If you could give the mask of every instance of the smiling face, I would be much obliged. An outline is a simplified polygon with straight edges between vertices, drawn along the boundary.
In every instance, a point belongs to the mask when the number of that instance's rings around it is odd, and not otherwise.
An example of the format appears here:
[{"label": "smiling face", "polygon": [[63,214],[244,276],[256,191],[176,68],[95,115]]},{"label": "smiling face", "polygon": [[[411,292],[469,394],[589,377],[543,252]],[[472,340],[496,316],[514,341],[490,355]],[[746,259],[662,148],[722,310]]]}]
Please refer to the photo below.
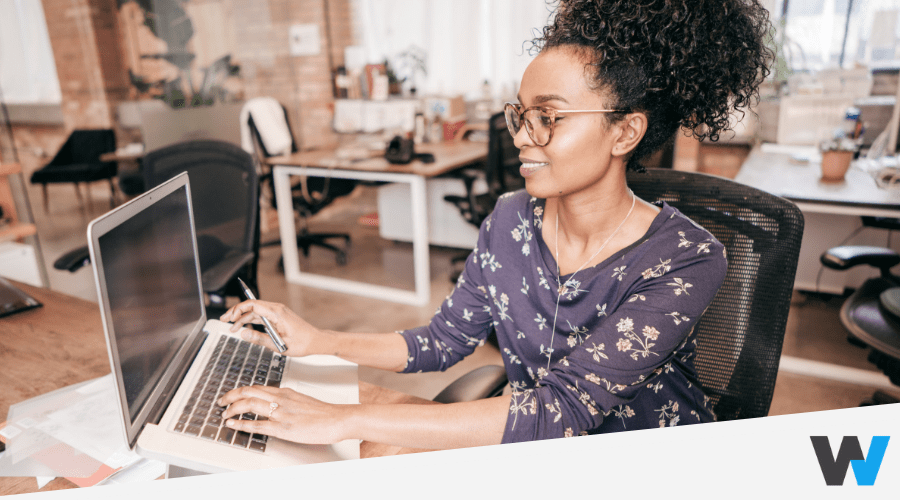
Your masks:
[{"label": "smiling face", "polygon": [[[617,182],[624,182],[625,156],[635,146],[623,144],[623,139],[629,139],[628,119],[609,125],[603,113],[564,113],[557,116],[552,139],[544,146],[537,146],[523,126],[515,136],[515,145],[520,149],[521,173],[526,180],[526,189],[533,197],[548,198],[568,195],[612,185]],[[533,60],[524,73],[518,98],[523,107],[539,106],[553,108],[562,112],[569,110],[604,110],[613,104],[604,93],[593,90],[589,87],[583,58],[573,49],[559,47],[544,51]]]}]

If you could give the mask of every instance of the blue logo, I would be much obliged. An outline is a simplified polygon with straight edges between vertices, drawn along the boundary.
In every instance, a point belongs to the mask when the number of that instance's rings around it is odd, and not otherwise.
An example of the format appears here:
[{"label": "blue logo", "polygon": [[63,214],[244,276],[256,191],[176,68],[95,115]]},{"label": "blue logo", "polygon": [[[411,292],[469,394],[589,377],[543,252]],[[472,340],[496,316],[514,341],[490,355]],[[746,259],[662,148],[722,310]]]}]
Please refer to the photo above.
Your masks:
[{"label": "blue logo", "polygon": [[833,453],[827,436],[810,436],[821,469],[826,483],[830,486],[842,486],[848,469],[851,465],[858,486],[873,486],[881,466],[890,436],[873,436],[869,448],[867,456],[863,453],[857,436],[844,436],[836,457]]}]

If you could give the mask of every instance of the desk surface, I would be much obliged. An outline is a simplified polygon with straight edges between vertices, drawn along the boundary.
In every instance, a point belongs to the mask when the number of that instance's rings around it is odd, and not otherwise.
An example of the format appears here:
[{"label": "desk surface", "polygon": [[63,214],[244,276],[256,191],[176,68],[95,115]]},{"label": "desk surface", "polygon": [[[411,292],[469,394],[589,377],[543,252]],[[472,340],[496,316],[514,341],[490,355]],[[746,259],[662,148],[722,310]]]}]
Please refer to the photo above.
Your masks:
[{"label": "desk surface", "polygon": [[[0,422],[5,421],[10,405],[69,385],[106,375],[110,368],[98,305],[49,290],[16,283],[22,289],[44,304],[44,307],[0,318],[0,394]],[[431,402],[360,381],[360,403],[411,403],[426,404]],[[35,478],[0,477],[0,495],[33,492],[37,491]],[[360,446],[360,457],[366,458],[401,454],[420,451],[364,441]],[[46,491],[73,488],[73,483],[58,477],[40,491]]]},{"label": "desk surface", "polygon": [[822,204],[875,209],[900,209],[900,191],[880,189],[870,175],[857,168],[852,167],[847,173],[843,182],[835,183],[821,182],[821,163],[816,157],[806,164],[799,164],[792,162],[790,153],[764,147],[754,149],[743,164],[740,171],[733,180],[794,201],[812,204]]},{"label": "desk surface", "polygon": [[426,163],[416,160],[408,164],[391,164],[382,157],[374,157],[361,160],[338,159],[336,149],[325,149],[291,154],[291,155],[268,158],[266,162],[271,165],[286,166],[300,166],[352,170],[417,174],[426,177],[433,177],[486,158],[488,147],[487,143],[462,140],[458,141],[416,145],[415,153],[432,153],[435,157],[435,163]]}]

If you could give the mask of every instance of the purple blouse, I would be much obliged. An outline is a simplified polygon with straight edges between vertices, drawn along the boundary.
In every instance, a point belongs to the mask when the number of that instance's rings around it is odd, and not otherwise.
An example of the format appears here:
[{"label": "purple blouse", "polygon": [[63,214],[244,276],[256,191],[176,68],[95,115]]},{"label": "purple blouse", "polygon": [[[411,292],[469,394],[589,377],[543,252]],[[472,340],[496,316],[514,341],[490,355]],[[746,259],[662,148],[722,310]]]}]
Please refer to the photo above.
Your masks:
[{"label": "purple blouse", "polygon": [[403,331],[409,354],[406,372],[446,370],[483,343],[491,328],[495,328],[513,394],[502,442],[512,442],[714,421],[707,397],[697,385],[693,360],[696,344],[693,326],[712,300],[725,277],[727,265],[723,244],[665,202],[644,237],[595,266],[557,280],[555,258],[542,239],[544,201],[531,197],[524,190],[504,195],[481,227],[478,242],[458,282],[428,326]]}]

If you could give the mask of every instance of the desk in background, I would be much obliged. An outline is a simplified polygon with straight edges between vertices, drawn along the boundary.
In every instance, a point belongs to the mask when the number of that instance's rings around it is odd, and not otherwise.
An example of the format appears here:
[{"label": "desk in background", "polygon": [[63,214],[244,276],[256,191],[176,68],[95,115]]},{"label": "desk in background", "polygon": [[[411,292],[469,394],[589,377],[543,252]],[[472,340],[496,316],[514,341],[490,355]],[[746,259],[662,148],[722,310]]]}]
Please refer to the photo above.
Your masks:
[{"label": "desk in background", "polygon": [[[862,225],[861,216],[900,218],[900,191],[879,189],[870,175],[853,167],[847,172],[844,182],[831,184],[820,181],[820,164],[814,148],[791,148],[766,144],[754,149],[741,167],[735,181],[781,196],[795,202],[804,214],[805,226],[794,289],[842,294],[845,287],[857,287],[869,277],[877,274],[877,270],[864,266],[845,272],[821,271],[820,255],[828,249],[841,244],[887,246],[887,232],[879,230],[862,231],[844,244],[846,239]],[[812,158],[808,163],[798,163],[791,160],[794,151],[803,151]],[[900,236],[892,240],[894,249],[900,251]]]},{"label": "desk in background", "polygon": [[[0,318],[0,366],[4,367],[0,373],[0,421],[4,421],[12,404],[70,385],[105,375],[110,372],[109,360],[98,305],[49,290],[16,283],[19,287],[44,305],[43,307]],[[432,402],[366,383],[360,382],[360,403],[405,403],[426,404]],[[33,477],[0,477],[0,495],[35,492],[37,484]],[[360,458],[378,457],[421,451],[364,441],[360,445]],[[45,491],[74,488],[72,482],[58,477],[40,491]]]},{"label": "desk in background", "polygon": [[[271,158],[266,161],[272,166],[285,273],[288,282],[317,288],[421,306],[430,301],[430,284],[426,186],[425,180],[484,159],[487,155],[487,144],[479,142],[456,141],[417,146],[417,153],[432,153],[436,160],[432,163],[424,163],[417,160],[405,165],[390,164],[381,157],[355,161],[337,159],[335,150],[321,150]],[[301,272],[300,268],[290,180],[290,176],[315,176],[409,184],[411,192],[411,212],[412,220],[415,287],[414,291]]]}]

